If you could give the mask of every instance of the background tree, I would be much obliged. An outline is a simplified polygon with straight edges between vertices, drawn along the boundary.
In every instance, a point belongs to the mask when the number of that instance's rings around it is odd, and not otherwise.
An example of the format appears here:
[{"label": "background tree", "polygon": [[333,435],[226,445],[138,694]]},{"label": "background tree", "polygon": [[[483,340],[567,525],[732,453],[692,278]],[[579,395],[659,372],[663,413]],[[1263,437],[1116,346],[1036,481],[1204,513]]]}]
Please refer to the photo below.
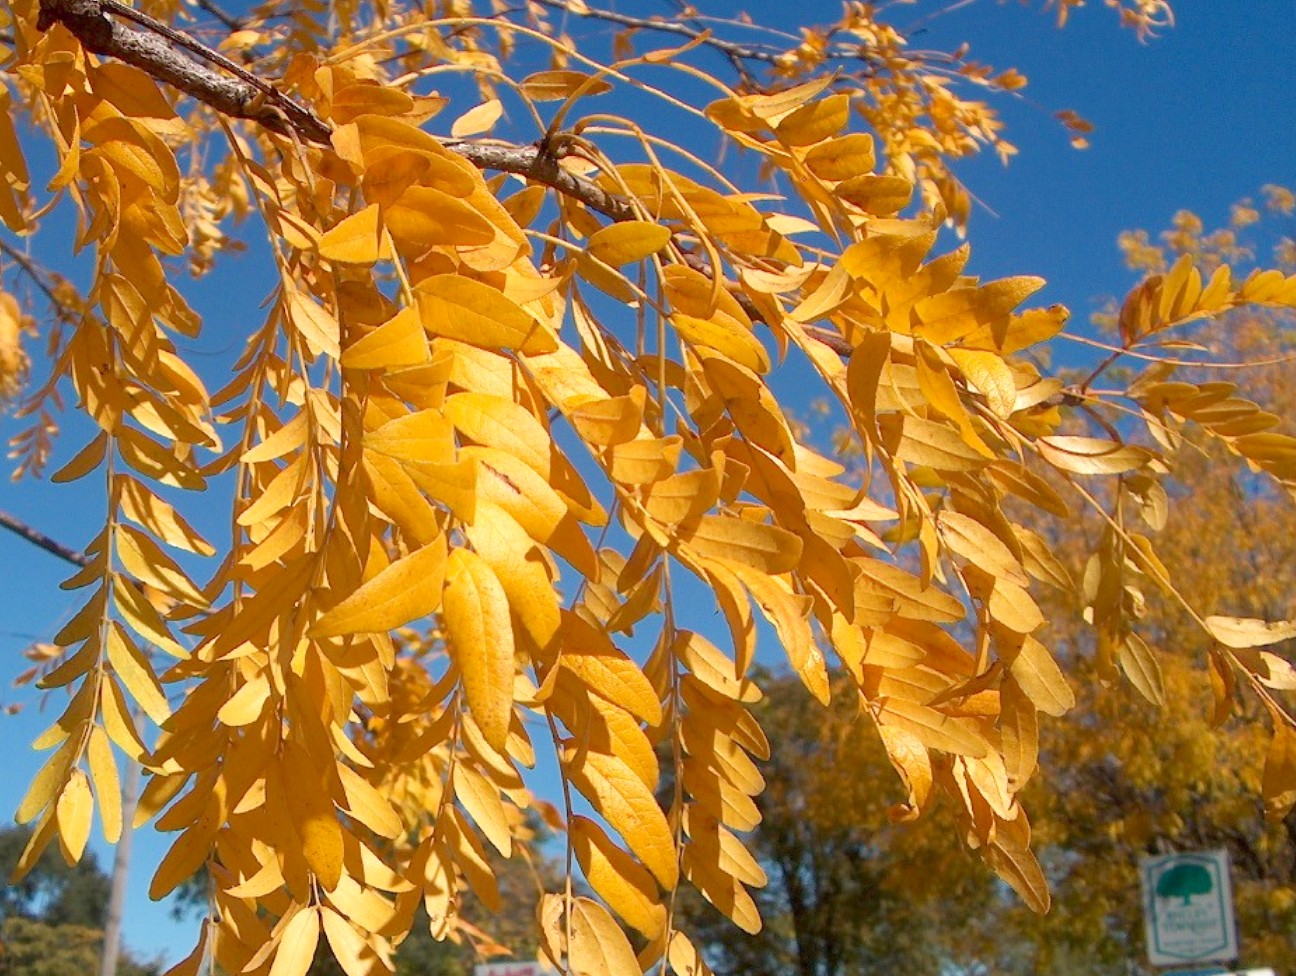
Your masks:
[{"label": "background tree", "polygon": [[[139,10],[111,0],[11,0],[6,49],[8,111],[0,113],[0,217],[12,233],[45,241],[52,212],[67,213],[88,266],[83,288],[8,242],[1,249],[37,304],[48,354],[18,410],[31,423],[14,441],[17,474],[38,474],[52,458],[60,402],[73,402],[89,428],[53,479],[102,483],[107,512],[68,588],[85,594],[41,668],[43,686],[69,689],[65,711],[37,744],[53,751],[17,811],[34,829],[19,875],[54,841],[75,862],[97,813],[110,842],[121,831],[118,756],[149,769],[138,817],[177,835],[150,886],[159,898],[205,866],[212,882],[198,946],[175,970],[302,976],[325,941],[348,976],[383,972],[422,908],[434,939],[479,937],[460,911],[469,892],[492,908],[504,898],[487,849],[509,858],[526,826],[539,751],[553,755],[561,778],[567,881],[540,899],[541,952],[577,972],[704,971],[673,913],[682,880],[752,934],[765,872],[740,841],[763,783],[753,761],[771,748],[751,710],[759,610],[811,696],[830,703],[829,660],[849,680],[840,693],[876,731],[904,785],[904,816],[947,805],[959,836],[1036,911],[1050,902],[1021,795],[1037,765],[1039,719],[1071,704],[1038,601],[1065,574],[1020,504],[1065,522],[1073,505],[1099,512],[1103,529],[1083,584],[1100,680],[1126,678],[1150,701],[1165,697],[1156,654],[1141,631],[1141,591],[1163,587],[1213,640],[1221,703],[1259,702],[1272,733],[1261,790],[1274,817],[1296,801],[1296,734],[1279,645],[1296,623],[1194,608],[1139,521],[1157,523],[1176,449],[1164,429],[1188,423],[1289,494],[1296,488],[1296,442],[1257,404],[1172,375],[1165,347],[1188,324],[1240,309],[1296,307],[1296,278],[1276,269],[1237,278],[1187,257],[1141,283],[1122,304],[1110,354],[1076,382],[1044,374],[1028,355],[1066,328],[1067,310],[1026,305],[1044,283],[1026,276],[983,283],[943,227],[966,231],[970,196],[949,167],[983,148],[1012,153],[988,98],[1020,88],[1022,76],[913,46],[884,8],[848,3],[839,22],[793,35],[686,14],[670,24],[563,0],[479,9],[468,3],[272,3],[235,15],[203,2],[217,46],[186,32],[188,5],[162,0]],[[189,282],[227,260],[241,235],[255,242],[270,298],[229,370],[207,368],[187,343],[205,334]],[[799,387],[827,391],[867,462],[860,478],[792,430],[780,393],[795,368]],[[1142,36],[1172,20],[1164,0],[1109,2]],[[1129,356],[1162,359],[1163,371],[1126,386],[1112,370]],[[31,304],[13,301],[3,338],[23,334]],[[664,742],[675,789],[656,802]],[[1148,434],[1120,426],[1131,411],[1147,417]],[[712,161],[720,149],[745,156],[722,172]],[[722,647],[698,632],[723,619]]]},{"label": "background tree", "polygon": [[[49,850],[20,882],[0,888],[0,974],[7,976],[77,976],[97,972],[103,940],[103,918],[110,882],[98,867],[93,851],[71,866],[53,850]],[[30,831],[22,828],[0,828],[0,871],[11,872],[30,839]],[[145,964],[124,955],[119,960],[117,972],[122,976],[157,976],[158,966]]]}]

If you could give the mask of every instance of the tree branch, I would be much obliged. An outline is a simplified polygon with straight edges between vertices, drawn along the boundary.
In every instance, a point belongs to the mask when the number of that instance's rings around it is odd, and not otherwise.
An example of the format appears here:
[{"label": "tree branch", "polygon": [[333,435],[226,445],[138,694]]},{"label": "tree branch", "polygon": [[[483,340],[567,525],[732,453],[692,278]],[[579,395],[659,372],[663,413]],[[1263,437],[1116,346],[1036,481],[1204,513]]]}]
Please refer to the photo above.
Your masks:
[{"label": "tree branch", "polygon": [[[332,131],[326,123],[277,89],[254,76],[219,53],[181,32],[115,0],[42,0],[37,27],[42,31],[60,23],[76,36],[87,50],[120,59],[179,89],[224,114],[254,121],[282,135],[296,134],[310,142],[327,145]],[[114,19],[109,14],[129,19],[145,28],[137,31]],[[201,62],[185,55],[183,49],[201,58]]]},{"label": "tree branch", "polygon": [[0,526],[7,529],[48,552],[72,564],[83,568],[91,564],[91,559],[84,553],[66,546],[5,511],[0,510]]},{"label": "tree branch", "polygon": [[[195,39],[116,0],[41,0],[40,30],[60,22],[89,50],[123,60],[170,84],[223,114],[256,122],[275,132],[325,146],[330,145],[332,130],[327,123],[271,85]],[[480,168],[517,174],[578,200],[616,223],[640,217],[631,201],[609,192],[592,181],[561,168],[550,145],[528,146],[451,141],[444,146]],[[581,16],[596,16],[633,27],[650,27],[705,40],[708,45],[734,57],[771,61],[761,50],[710,38],[706,32],[690,26],[646,21],[602,11],[589,11]],[[849,355],[851,346],[833,332],[807,328],[807,333],[843,355]],[[726,285],[754,322],[764,322],[764,314],[740,289]],[[704,256],[681,249],[687,264],[710,277],[715,273]],[[134,30],[113,19],[109,14],[138,23],[144,30]],[[560,0],[539,0],[547,6],[569,10]],[[185,55],[181,50],[191,52],[199,61]]]}]

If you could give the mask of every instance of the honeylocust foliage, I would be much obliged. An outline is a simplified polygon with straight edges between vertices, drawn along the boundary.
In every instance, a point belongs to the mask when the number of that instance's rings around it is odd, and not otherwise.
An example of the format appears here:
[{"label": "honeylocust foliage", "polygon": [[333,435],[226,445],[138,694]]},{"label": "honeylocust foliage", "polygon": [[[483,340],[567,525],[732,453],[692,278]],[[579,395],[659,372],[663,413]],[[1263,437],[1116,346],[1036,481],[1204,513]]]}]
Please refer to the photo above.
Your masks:
[{"label": "honeylocust foliage", "polygon": [[[915,818],[945,795],[970,846],[1037,910],[1049,900],[1018,794],[1036,766],[1039,716],[1066,713],[1074,694],[1050,652],[1039,587],[1072,587],[1042,537],[1012,519],[1013,504],[1063,519],[1078,505],[1100,509],[1106,529],[1078,591],[1095,634],[1100,671],[1161,699],[1157,652],[1138,631],[1138,588],[1178,592],[1154,545],[1175,433],[1190,424],[1287,491],[1296,486],[1296,441],[1230,384],[1181,382],[1163,362],[1121,391],[1090,387],[1123,352],[1151,358],[1179,325],[1243,307],[1292,308],[1296,277],[1201,270],[1190,256],[1144,281],[1126,300],[1111,360],[1070,387],[1034,367],[1031,353],[1066,327],[1066,310],[1032,305],[1039,278],[980,281],[940,228],[966,225],[969,196],[947,167],[981,148],[1012,153],[987,97],[1025,81],[952,56],[918,55],[872,5],[847,3],[840,23],[790,39],[686,15],[665,25],[566,0],[522,4],[272,3],[235,16],[211,3],[10,0],[5,31],[5,112],[0,114],[0,215],[12,235],[2,249],[34,301],[0,300],[0,356],[9,397],[27,368],[19,339],[34,328],[50,351],[19,409],[32,423],[13,443],[20,473],[43,470],[63,397],[97,430],[51,478],[101,482],[108,513],[68,586],[85,600],[44,654],[42,685],[70,691],[65,712],[35,745],[52,752],[17,811],[36,830],[20,872],[55,838],[70,859],[82,852],[95,812],[109,841],[122,829],[118,768],[140,762],[150,775],[135,819],[176,835],[149,889],[160,898],[201,869],[210,877],[209,911],[193,954],[173,970],[301,975],[323,939],[350,976],[384,972],[421,904],[436,936],[493,945],[456,913],[465,895],[500,904],[487,848],[507,856],[525,842],[537,752],[557,759],[569,866],[589,887],[546,892],[539,907],[544,955],[575,973],[705,972],[696,949],[672,918],[673,891],[687,883],[748,932],[761,925],[750,891],[766,878],[746,848],[769,745],[749,709],[762,695],[748,676],[760,634],[822,702],[837,671],[899,773],[897,819]],[[1222,617],[1184,606],[1211,637],[1223,694],[1252,694],[1268,709],[1274,737],[1263,789],[1278,816],[1296,796],[1296,731],[1281,696],[1292,684],[1271,646],[1296,634],[1296,623]],[[243,355],[219,378],[184,352],[204,330],[186,282],[226,260],[239,222],[276,279],[260,324],[240,322]],[[838,404],[866,478],[809,444],[781,398],[791,372]],[[81,291],[12,242],[39,233],[50,206],[73,210],[90,283]],[[1142,34],[1169,22],[1165,2],[1108,2]],[[228,504],[229,525],[209,541],[190,522]],[[674,795],[659,799],[660,762],[672,763]]]}]

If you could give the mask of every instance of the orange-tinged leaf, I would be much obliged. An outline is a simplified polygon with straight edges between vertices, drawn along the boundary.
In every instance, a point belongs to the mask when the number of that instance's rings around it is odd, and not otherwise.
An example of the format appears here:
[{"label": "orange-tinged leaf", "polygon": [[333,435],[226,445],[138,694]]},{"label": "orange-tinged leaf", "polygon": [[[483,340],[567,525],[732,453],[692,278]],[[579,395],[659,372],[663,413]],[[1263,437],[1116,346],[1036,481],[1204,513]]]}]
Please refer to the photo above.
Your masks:
[{"label": "orange-tinged leaf", "polygon": [[379,260],[390,259],[390,253],[380,221],[378,204],[372,204],[362,210],[347,217],[321,236],[318,245],[320,255],[327,260],[343,263],[360,264],[372,264]]},{"label": "orange-tinged leaf", "polygon": [[670,315],[671,324],[678,333],[688,341],[714,350],[728,359],[757,373],[767,373],[771,365],[769,356],[762,344],[751,331],[729,317],[718,315],[710,319],[704,319],[680,313]]},{"label": "orange-tinged leaf", "polygon": [[495,228],[487,219],[465,201],[437,188],[416,185],[410,187],[393,203],[383,210],[382,219],[384,225],[396,241],[423,246],[454,246],[473,247],[491,243],[495,237]]},{"label": "orange-tinged leaf", "polygon": [[514,665],[514,638],[506,593],[497,576],[482,558],[469,550],[455,548],[447,559],[442,614],[450,656],[458,667],[469,710],[487,742],[499,752],[505,750],[512,711]]},{"label": "orange-tinged leaf", "polygon": [[874,141],[871,135],[863,133],[852,133],[816,145],[805,155],[805,164],[816,177],[832,181],[842,181],[870,173],[875,165]]},{"label": "orange-tinged leaf", "polygon": [[610,91],[613,87],[606,80],[578,71],[563,69],[552,69],[533,73],[522,80],[520,86],[523,93],[533,101],[538,102],[564,100],[580,93],[581,97],[600,94]]},{"label": "orange-tinged leaf", "polygon": [[293,822],[293,826],[302,843],[301,853],[324,889],[331,891],[337,887],[343,868],[343,833],[325,782],[321,777],[320,761],[296,742],[289,740],[284,745],[282,768],[284,800]]},{"label": "orange-tinged leaf", "polygon": [[1075,697],[1059,667],[1044,645],[1034,638],[1027,635],[1017,650],[1004,654],[1009,670],[1017,685],[1037,709],[1055,717],[1063,715],[1075,705]]},{"label": "orange-tinged leaf", "polygon": [[634,220],[614,223],[600,229],[591,235],[586,245],[587,253],[613,268],[619,267],[642,260],[662,249],[671,240],[671,230],[667,227],[646,221]]},{"label": "orange-tinged leaf", "polygon": [[51,476],[51,482],[60,483],[75,481],[91,471],[101,463],[106,454],[107,432],[101,432],[66,464]]},{"label": "orange-tinged leaf", "polygon": [[459,275],[443,274],[424,279],[416,287],[419,311],[424,327],[431,335],[452,338],[486,349],[516,349],[527,354],[553,353],[558,347],[557,339],[550,330],[519,305],[488,285]]},{"label": "orange-tinged leaf", "polygon": [[1146,450],[1136,446],[1119,444],[1109,440],[1080,436],[1057,435],[1042,437],[1036,442],[1041,455],[1046,461],[1063,470],[1079,474],[1118,474],[1137,469],[1147,463],[1153,455]]},{"label": "orange-tinged leaf", "polygon": [[564,612],[563,619],[561,665],[573,673],[594,693],[621,707],[652,726],[659,725],[662,716],[660,704],[652,685],[633,661],[613,644],[605,632],[574,613]]},{"label": "orange-tinged leaf", "polygon": [[1267,752],[1263,775],[1262,788],[1267,818],[1275,822],[1284,819],[1296,803],[1296,734],[1280,715],[1274,714],[1274,732]]},{"label": "orange-tinged leaf", "polygon": [[650,873],[626,852],[616,845],[596,823],[581,816],[574,816],[569,824],[569,834],[573,848],[582,870],[591,887],[627,923],[651,940],[660,935],[665,928],[666,910],[659,900],[656,886]]},{"label": "orange-tinged leaf", "polygon": [[651,790],[624,761],[614,756],[568,746],[563,764],[573,784],[591,803],[608,824],[620,834],[632,851],[666,889],[673,888],[679,877],[671,829]]},{"label": "orange-tinged leaf", "polygon": [[342,367],[356,369],[388,369],[427,363],[431,358],[426,334],[416,307],[410,306],[403,309],[385,323],[352,343],[341,354]]},{"label": "orange-tinged leaf", "polygon": [[441,604],[443,578],[448,570],[445,538],[441,535],[437,540],[390,564],[340,603],[333,607],[311,626],[309,633],[314,637],[325,637],[364,632],[384,632],[430,614]]}]

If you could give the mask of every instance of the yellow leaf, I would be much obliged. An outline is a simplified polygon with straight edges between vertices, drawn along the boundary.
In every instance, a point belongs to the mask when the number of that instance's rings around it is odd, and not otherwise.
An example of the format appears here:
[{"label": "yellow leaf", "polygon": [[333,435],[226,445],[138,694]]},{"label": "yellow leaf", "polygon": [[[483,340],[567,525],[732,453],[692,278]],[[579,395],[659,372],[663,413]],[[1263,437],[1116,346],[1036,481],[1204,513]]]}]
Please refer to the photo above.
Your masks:
[{"label": "yellow leaf", "polygon": [[670,317],[671,324],[680,335],[691,343],[712,349],[729,359],[757,373],[767,373],[771,367],[770,358],[764,347],[751,331],[727,316],[717,315],[707,320],[680,313],[673,313]]},{"label": "yellow leaf", "polygon": [[596,823],[578,815],[571,819],[568,828],[573,849],[590,886],[622,919],[649,939],[655,939],[665,930],[666,910],[659,900],[656,886],[650,873],[611,840]]},{"label": "yellow leaf", "polygon": [[352,343],[342,352],[341,363],[343,367],[354,369],[389,369],[422,364],[430,361],[431,357],[426,334],[416,307],[409,306],[375,329]]},{"label": "yellow leaf", "polygon": [[633,220],[614,223],[600,229],[590,236],[585,248],[589,255],[614,268],[637,262],[657,252],[666,246],[672,237],[668,227],[646,221]]},{"label": "yellow leaf", "polygon": [[688,545],[702,555],[742,564],[767,574],[776,574],[788,572],[796,568],[801,557],[802,541],[794,534],[779,527],[727,516],[703,515],[696,529],[687,538]]},{"label": "yellow leaf", "polygon": [[573,785],[589,800],[596,810],[622,837],[630,848],[666,889],[673,888],[678,881],[678,868],[671,830],[651,790],[623,760],[614,756],[568,746],[563,763]]},{"label": "yellow leaf", "polygon": [[447,560],[442,614],[450,656],[458,667],[469,710],[487,742],[498,751],[504,752],[511,716],[514,671],[514,637],[509,612],[509,601],[499,579],[483,559],[469,550],[454,549]]},{"label": "yellow leaf", "polygon": [[448,397],[443,408],[447,420],[464,435],[479,444],[503,450],[523,461],[543,478],[549,479],[551,471],[549,432],[530,410],[511,400],[478,392],[464,392]]},{"label": "yellow leaf", "polygon": [[1155,654],[1145,641],[1137,635],[1132,633],[1126,635],[1119,648],[1118,659],[1122,668],[1134,686],[1145,699],[1157,707],[1165,707],[1165,687],[1160,665]]},{"label": "yellow leaf", "polygon": [[495,227],[468,203],[437,188],[415,185],[406,189],[397,200],[384,210],[382,216],[383,223],[397,243],[406,241],[419,246],[454,246],[473,247],[491,243],[495,237]]},{"label": "yellow leaf", "polygon": [[419,311],[425,329],[434,336],[445,336],[487,349],[516,349],[528,355],[554,352],[559,347],[556,338],[550,330],[519,305],[488,285],[459,275],[443,274],[424,279],[416,287]]},{"label": "yellow leaf", "polygon": [[455,794],[464,809],[499,853],[506,858],[512,855],[512,838],[499,789],[477,770],[467,763],[461,763],[456,766],[454,781]]},{"label": "yellow leaf", "polygon": [[317,759],[295,741],[287,740],[284,745],[282,768],[284,801],[292,818],[293,827],[301,840],[301,853],[323,887],[330,891],[337,887],[343,868],[343,833]]},{"label": "yellow leaf", "polygon": [[118,622],[113,620],[109,629],[107,643],[108,658],[119,678],[146,714],[157,724],[163,723],[171,714],[166,698],[147,658],[135,645]]},{"label": "yellow leaf", "polygon": [[1044,645],[1034,638],[1027,635],[1018,647],[1014,648],[1001,646],[1001,652],[1017,685],[1037,709],[1055,717],[1063,715],[1075,705],[1074,694],[1057,664]]},{"label": "yellow leaf", "polygon": [[564,100],[578,94],[585,96],[601,94],[612,90],[612,86],[605,80],[582,72],[571,70],[555,69],[536,72],[523,79],[520,84],[521,91],[533,101],[538,102]]},{"label": "yellow leaf", "polygon": [[270,969],[269,976],[305,976],[313,963],[320,932],[319,908],[312,906],[300,910],[288,921],[280,937],[273,964]]},{"label": "yellow leaf", "polygon": [[1273,735],[1268,749],[1264,768],[1262,786],[1267,818],[1274,822],[1282,821],[1296,803],[1296,735],[1281,715],[1275,714]]},{"label": "yellow leaf", "polygon": [[56,807],[56,818],[62,851],[69,864],[77,864],[83,854],[89,835],[93,810],[93,801],[90,786],[86,776],[82,770],[74,768],[68,781],[59,796]]},{"label": "yellow leaf", "polygon": [[587,898],[581,897],[574,900],[570,922],[571,940],[568,950],[570,968],[573,976],[641,976],[642,973],[626,935],[601,905]]},{"label": "yellow leaf", "polygon": [[1240,649],[1270,645],[1296,637],[1296,621],[1287,620],[1270,622],[1259,619],[1222,616],[1208,616],[1205,621],[1207,627],[1212,636],[1222,644],[1228,647]]},{"label": "yellow leaf", "polygon": [[989,747],[984,738],[967,719],[951,717],[929,706],[895,697],[885,699],[873,708],[875,716],[880,725],[894,725],[912,734],[927,747],[952,754],[978,757],[986,755]]},{"label": "yellow leaf", "polygon": [[454,461],[454,439],[450,424],[442,410],[427,409],[393,419],[364,435],[364,446],[368,449],[404,461],[428,462],[436,464],[448,464]]},{"label": "yellow leaf", "polygon": [[456,119],[451,128],[451,136],[456,139],[460,139],[478,135],[490,131],[503,114],[503,106],[499,99],[492,98],[475,106]]},{"label": "yellow leaf", "polygon": [[875,164],[875,150],[872,136],[862,133],[852,133],[819,144],[808,151],[805,157],[806,167],[820,179],[835,181],[848,180],[871,172]]},{"label": "yellow leaf", "polygon": [[99,807],[105,841],[114,845],[120,838],[122,826],[122,810],[120,784],[110,742],[103,729],[96,725],[91,728],[87,750],[91,776]]},{"label": "yellow leaf", "polygon": [[402,821],[390,803],[375,787],[344,763],[338,762],[336,768],[343,787],[345,798],[344,808],[350,815],[380,836],[395,839],[401,836],[404,829]]},{"label": "yellow leaf", "polygon": [[785,144],[793,146],[809,146],[831,137],[844,128],[849,120],[850,97],[845,94],[834,94],[815,102],[801,106],[783,118],[776,127],[777,134]]},{"label": "yellow leaf", "polygon": [[106,432],[101,432],[66,464],[51,476],[51,482],[60,483],[75,481],[91,471],[101,463],[106,453],[107,437]]},{"label": "yellow leaf", "polygon": [[1119,474],[1142,467],[1152,458],[1151,453],[1140,447],[1120,444],[1113,441],[1092,437],[1056,435],[1038,438],[1037,445],[1043,458],[1060,469],[1080,474]]},{"label": "yellow leaf", "polygon": [[659,725],[662,716],[660,704],[652,685],[633,661],[613,644],[605,632],[574,613],[565,611],[563,617],[561,665],[573,673],[594,693],[621,707],[652,726]]},{"label": "yellow leaf", "polygon": [[953,348],[948,351],[971,386],[986,397],[987,404],[996,416],[1006,418],[1013,412],[1017,394],[1013,371],[997,353]]},{"label": "yellow leaf", "polygon": [[389,565],[325,614],[310,627],[309,634],[313,637],[325,637],[364,632],[385,632],[431,614],[441,604],[443,579],[447,569],[446,544],[443,535],[413,553]]},{"label": "yellow leaf", "polygon": [[389,259],[391,255],[380,223],[379,208],[378,204],[372,204],[362,210],[347,217],[320,237],[318,247],[321,257],[339,263],[372,264],[379,260]]},{"label": "yellow leaf", "polygon": [[375,967],[376,958],[367,941],[348,920],[325,904],[320,910],[323,930],[334,955],[346,976],[374,976],[378,972],[386,972],[386,967]]}]

